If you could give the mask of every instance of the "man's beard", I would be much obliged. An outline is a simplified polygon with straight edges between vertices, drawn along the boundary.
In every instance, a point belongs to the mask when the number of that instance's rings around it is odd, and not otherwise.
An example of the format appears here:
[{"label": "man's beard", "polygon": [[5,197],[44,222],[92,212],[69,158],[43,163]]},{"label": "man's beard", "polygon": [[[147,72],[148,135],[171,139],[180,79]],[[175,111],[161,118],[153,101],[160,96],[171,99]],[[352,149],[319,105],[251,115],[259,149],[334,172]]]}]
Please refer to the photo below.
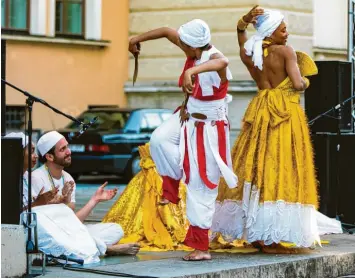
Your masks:
[{"label": "man's beard", "polygon": [[68,156],[66,157],[65,157],[61,159],[60,159],[56,157],[55,157],[53,162],[60,166],[65,167],[69,167],[71,164],[71,159],[70,161],[66,161],[67,157],[68,158],[72,156]]}]

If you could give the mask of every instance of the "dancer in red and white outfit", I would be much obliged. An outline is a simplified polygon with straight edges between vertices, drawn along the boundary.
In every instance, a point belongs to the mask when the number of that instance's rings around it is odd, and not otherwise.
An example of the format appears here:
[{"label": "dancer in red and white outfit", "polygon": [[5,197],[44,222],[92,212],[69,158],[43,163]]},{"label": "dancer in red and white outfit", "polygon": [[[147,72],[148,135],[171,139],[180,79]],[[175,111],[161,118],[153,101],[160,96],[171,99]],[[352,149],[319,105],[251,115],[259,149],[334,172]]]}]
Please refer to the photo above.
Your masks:
[{"label": "dancer in red and white outfit", "polygon": [[184,243],[196,250],[183,258],[187,260],[209,260],[211,256],[208,251],[209,241],[208,232],[212,224],[212,219],[215,209],[215,202],[218,192],[218,185],[221,174],[232,189],[237,186],[237,178],[232,171],[229,140],[229,125],[227,115],[227,103],[231,100],[231,96],[227,95],[229,81],[232,77],[228,67],[228,59],[210,43],[211,36],[208,25],[203,20],[195,19],[181,26],[178,31],[168,28],[161,28],[147,32],[131,39],[129,49],[134,54],[140,53],[140,42],[165,37],[178,46],[185,52],[187,59],[182,73],[179,80],[179,85],[189,97],[185,99],[184,105],[159,127],[154,131],[150,143],[150,152],[159,173],[163,179],[163,196],[160,204],[171,202],[175,204],[179,202],[178,193],[179,182],[182,178],[187,185],[187,199],[186,203],[187,215],[190,225]]}]

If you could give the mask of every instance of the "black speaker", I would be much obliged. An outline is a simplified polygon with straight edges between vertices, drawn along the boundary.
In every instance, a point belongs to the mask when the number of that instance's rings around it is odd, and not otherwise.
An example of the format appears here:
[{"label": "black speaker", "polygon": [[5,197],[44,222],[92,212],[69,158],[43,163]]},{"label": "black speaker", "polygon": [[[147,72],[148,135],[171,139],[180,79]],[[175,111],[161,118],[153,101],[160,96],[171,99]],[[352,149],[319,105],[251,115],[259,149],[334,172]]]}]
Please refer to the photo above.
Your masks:
[{"label": "black speaker", "polygon": [[340,216],[342,221],[348,223],[355,224],[355,142],[355,134],[351,133],[338,135],[334,133],[317,133],[312,135],[313,145],[314,145],[315,163],[319,184],[320,206],[319,211],[330,217]]},{"label": "black speaker", "polygon": [[[352,96],[351,87],[351,82],[353,82],[351,75],[352,62],[334,61],[316,61],[317,66],[319,71],[318,75],[310,77],[310,86],[305,92],[305,109],[308,119],[311,120],[322,113],[328,110]],[[336,133],[339,127],[340,131],[351,132],[353,128],[351,113],[352,102],[350,100],[341,110],[341,120],[339,120],[326,116],[319,119],[310,127],[312,132],[312,133],[321,132],[331,132]],[[338,117],[338,113],[334,112],[331,116]]]},{"label": "black speaker", "polygon": [[19,224],[20,220],[20,215],[22,211],[23,203],[22,199],[23,195],[23,165],[24,157],[22,145],[22,140],[17,138],[2,138],[1,141],[1,189],[1,224]]}]

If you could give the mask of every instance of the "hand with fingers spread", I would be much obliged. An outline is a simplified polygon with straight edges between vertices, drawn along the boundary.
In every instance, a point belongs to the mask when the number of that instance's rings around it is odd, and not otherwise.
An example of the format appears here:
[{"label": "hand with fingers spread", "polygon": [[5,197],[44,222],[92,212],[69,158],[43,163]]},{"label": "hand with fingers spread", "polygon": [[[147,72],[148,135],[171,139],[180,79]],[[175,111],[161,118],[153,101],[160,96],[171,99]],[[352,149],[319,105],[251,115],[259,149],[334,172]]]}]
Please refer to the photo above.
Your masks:
[{"label": "hand with fingers spread", "polygon": [[71,196],[74,189],[74,185],[75,185],[74,181],[69,181],[65,182],[62,192],[63,202],[67,204],[71,202]]},{"label": "hand with fingers spread", "polygon": [[92,199],[97,202],[107,201],[112,199],[113,198],[114,198],[117,193],[117,188],[109,190],[107,190],[103,189],[107,186],[108,182],[105,182],[104,184],[100,186],[93,196]]}]

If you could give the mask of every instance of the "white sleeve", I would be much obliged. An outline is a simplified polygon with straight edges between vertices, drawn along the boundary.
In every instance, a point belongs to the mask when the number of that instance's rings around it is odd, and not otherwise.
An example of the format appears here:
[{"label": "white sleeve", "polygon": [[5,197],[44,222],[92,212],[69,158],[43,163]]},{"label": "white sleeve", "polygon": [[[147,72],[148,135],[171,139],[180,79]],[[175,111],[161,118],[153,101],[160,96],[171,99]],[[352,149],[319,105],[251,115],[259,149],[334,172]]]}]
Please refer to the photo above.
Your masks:
[{"label": "white sleeve", "polygon": [[32,173],[32,181],[31,185],[32,199],[37,197],[39,194],[42,188],[44,188],[44,192],[46,192],[48,191],[45,186],[45,181],[41,177],[38,172],[36,173]]}]

